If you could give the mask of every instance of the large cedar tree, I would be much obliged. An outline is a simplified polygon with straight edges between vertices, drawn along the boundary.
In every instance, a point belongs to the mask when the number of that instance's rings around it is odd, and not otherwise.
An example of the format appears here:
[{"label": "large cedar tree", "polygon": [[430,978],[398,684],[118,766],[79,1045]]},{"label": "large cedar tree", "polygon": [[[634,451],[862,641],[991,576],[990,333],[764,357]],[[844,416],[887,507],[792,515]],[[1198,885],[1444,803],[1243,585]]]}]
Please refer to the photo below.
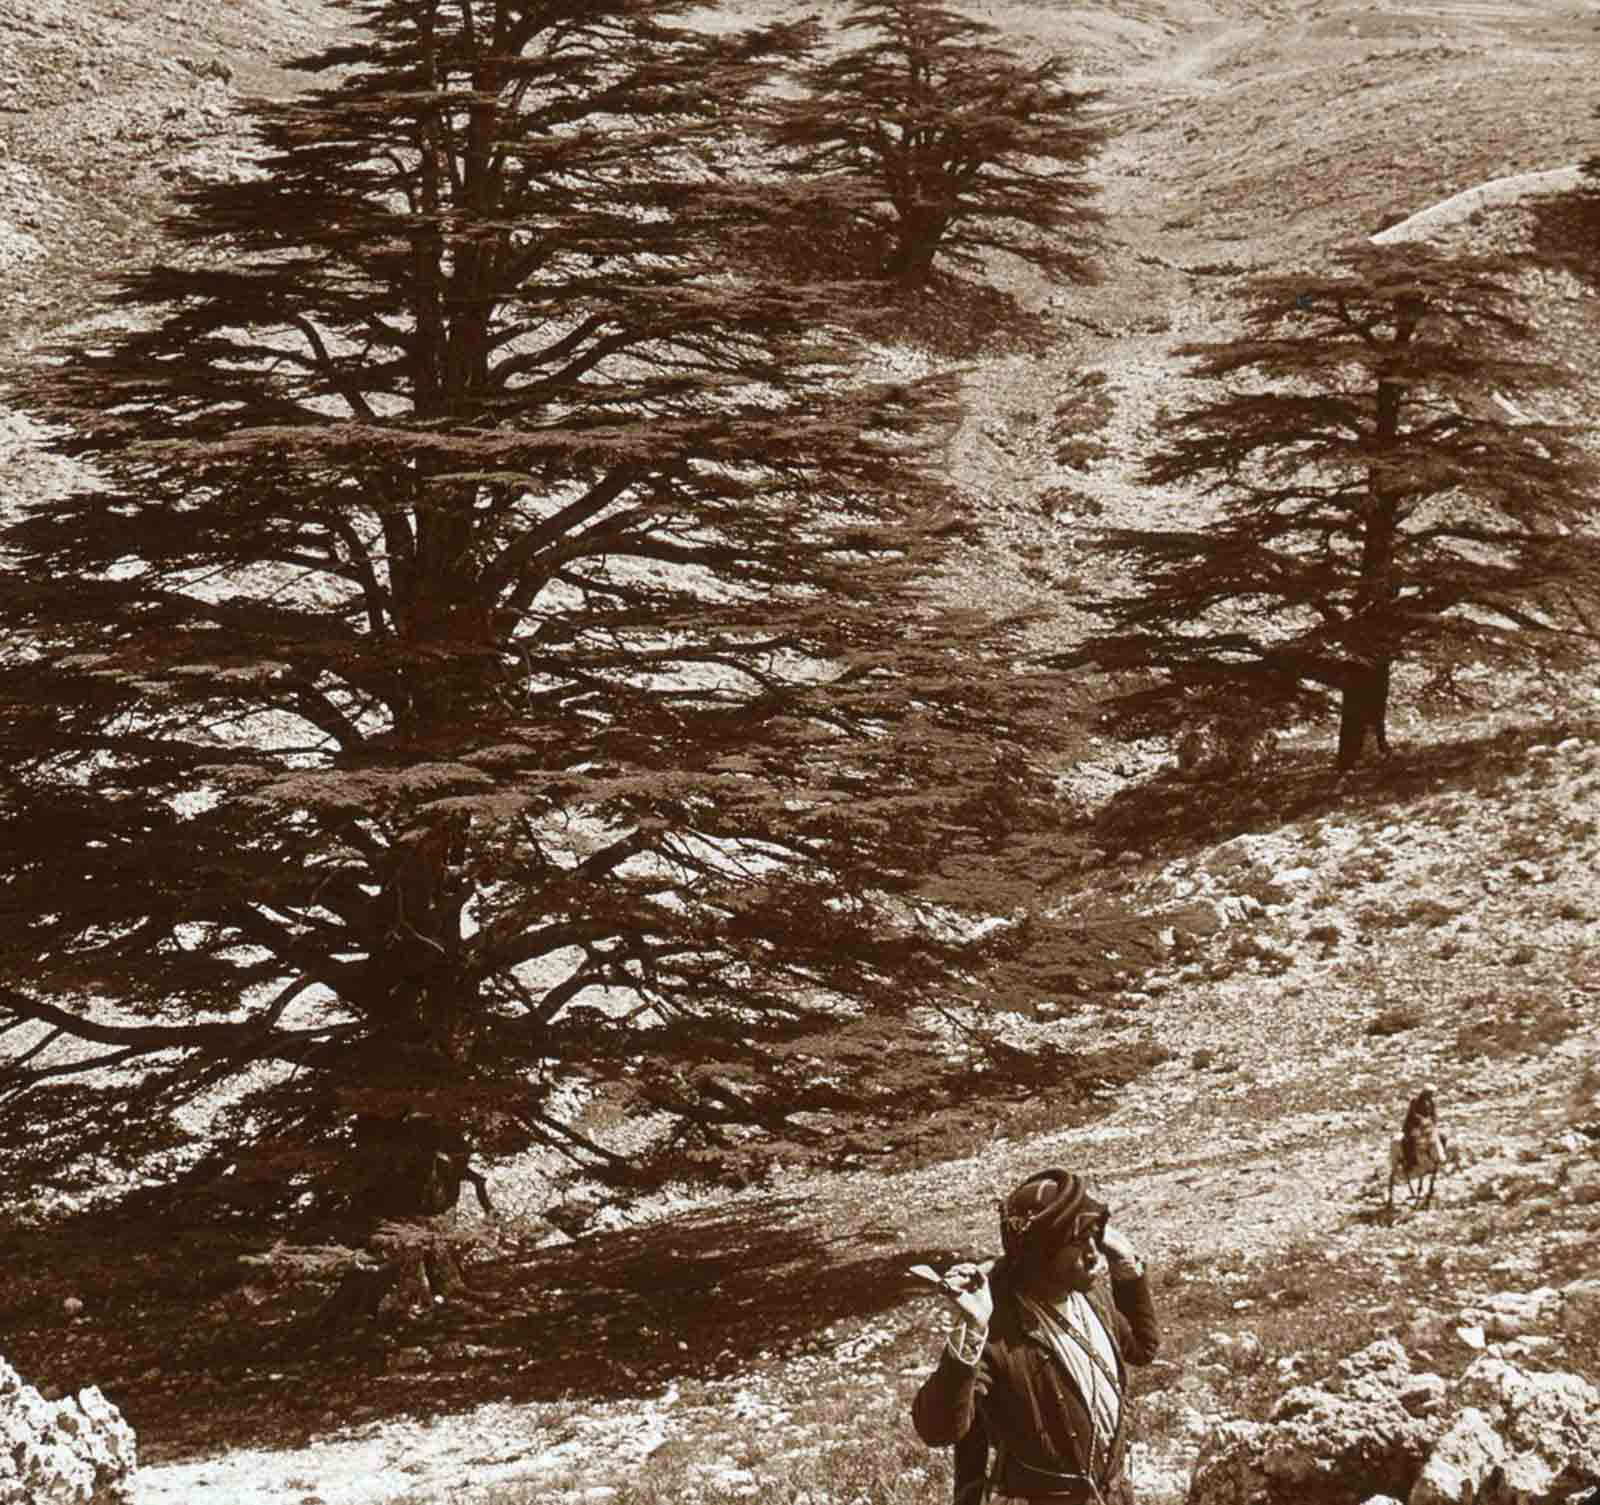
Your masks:
[{"label": "large cedar tree", "polygon": [[[1044,821],[1028,756],[1045,748],[1051,685],[1010,672],[1006,628],[940,612],[928,589],[960,516],[922,466],[919,434],[944,411],[945,389],[872,378],[836,340],[822,300],[748,275],[765,201],[715,159],[795,34],[694,27],[688,0],[364,0],[347,42],[300,65],[332,81],[256,112],[263,149],[253,175],[191,191],[171,226],[177,249],[121,284],[115,314],[34,373],[36,405],[95,479],[10,526],[0,683],[9,784],[0,813],[0,1018],[10,1033],[1,1125],[21,1176],[62,1177],[97,1152],[213,1186],[270,1215],[336,1183],[355,1146],[401,1147],[373,1125],[429,1122],[490,1152],[554,1145],[600,1173],[645,1179],[737,1157],[753,1142],[828,1155],[845,1130],[980,1091],[914,1019],[974,977],[982,948],[962,919],[1019,902],[984,878],[1009,826]],[[597,1093],[606,1112],[655,1124],[653,1159],[610,1149],[582,1127]],[[434,1210],[396,1162],[347,1176],[390,1210]],[[213,1133],[188,1142],[173,1110],[212,1088],[235,1094]]]},{"label": "large cedar tree", "polygon": [[800,71],[800,95],[776,102],[773,132],[788,171],[803,184],[805,211],[815,220],[855,223],[860,241],[877,252],[873,272],[913,289],[927,283],[938,257],[980,271],[988,252],[1010,252],[1056,280],[1092,281],[1103,216],[1094,204],[1100,188],[1088,174],[1106,133],[1087,113],[1099,95],[1067,87],[1067,60],[1052,55],[1030,62],[994,41],[999,29],[929,0],[853,0],[842,26],[869,39]]},{"label": "large cedar tree", "polygon": [[1511,258],[1446,254],[1420,243],[1348,248],[1325,273],[1273,274],[1252,279],[1241,291],[1242,330],[1235,338],[1182,347],[1216,394],[1172,416],[1143,476],[1154,485],[1193,488],[1213,515],[1189,529],[1111,529],[1104,543],[1128,575],[1118,592],[1088,605],[1106,625],[1064,662],[1131,674],[1138,687],[1115,703],[1137,725],[1160,724],[1199,704],[1288,711],[1333,693],[1340,701],[1339,767],[1353,767],[1371,737],[1383,748],[1392,667],[1405,659],[1447,674],[1465,662],[1557,665],[1593,654],[1592,605],[1600,574],[1595,461],[1580,428],[1559,412],[1573,374],[1539,355]]}]

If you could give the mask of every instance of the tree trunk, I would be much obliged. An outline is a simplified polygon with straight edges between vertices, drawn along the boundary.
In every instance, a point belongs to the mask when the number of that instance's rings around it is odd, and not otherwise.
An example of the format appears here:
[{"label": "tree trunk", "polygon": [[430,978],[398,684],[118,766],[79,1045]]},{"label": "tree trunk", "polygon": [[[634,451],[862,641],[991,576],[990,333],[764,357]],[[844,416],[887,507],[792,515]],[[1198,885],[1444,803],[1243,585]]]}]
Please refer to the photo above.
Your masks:
[{"label": "tree trunk", "polygon": [[366,1114],[358,1117],[356,1153],[371,1158],[371,1172],[351,1212],[368,1231],[383,1222],[403,1222],[417,1228],[426,1241],[379,1249],[380,1266],[349,1269],[323,1309],[322,1321],[337,1329],[431,1312],[437,1304],[471,1298],[447,1220],[459,1200],[462,1181],[471,1181],[485,1216],[493,1215],[484,1177],[470,1166],[468,1143],[461,1131],[426,1114],[407,1113],[396,1119]]},{"label": "tree trunk", "polygon": [[924,286],[931,274],[936,246],[911,241],[903,231],[896,241],[885,268],[887,277],[909,291]]},{"label": "tree trunk", "polygon": [[458,1300],[469,1293],[457,1254],[444,1244],[429,1249],[407,1248],[378,1268],[349,1269],[319,1315],[319,1324],[339,1331],[367,1323],[383,1324],[431,1312],[437,1303]]},{"label": "tree trunk", "polygon": [[[1401,486],[1392,472],[1375,463],[1368,476],[1369,504],[1364,518],[1359,599],[1351,633],[1361,660],[1343,687],[1337,767],[1343,773],[1359,763],[1371,732],[1380,755],[1387,756],[1386,718],[1391,669],[1399,644],[1393,616],[1395,539],[1400,520]],[[1380,458],[1390,451],[1400,438],[1401,409],[1407,392],[1403,382],[1388,374],[1378,379],[1373,444]],[[1396,299],[1393,347],[1398,351],[1410,342],[1422,309],[1414,296],[1404,295]]]},{"label": "tree trunk", "polygon": [[898,218],[892,230],[892,246],[885,270],[888,276],[908,291],[924,286],[931,276],[935,258],[952,217],[950,210],[942,205],[928,206],[922,203],[896,205]]},{"label": "tree trunk", "polygon": [[1380,755],[1387,756],[1389,751],[1386,733],[1386,716],[1391,674],[1389,661],[1384,660],[1374,666],[1364,669],[1353,675],[1343,688],[1341,699],[1341,716],[1337,767],[1342,773],[1359,763],[1365,749],[1369,732],[1373,735]]}]

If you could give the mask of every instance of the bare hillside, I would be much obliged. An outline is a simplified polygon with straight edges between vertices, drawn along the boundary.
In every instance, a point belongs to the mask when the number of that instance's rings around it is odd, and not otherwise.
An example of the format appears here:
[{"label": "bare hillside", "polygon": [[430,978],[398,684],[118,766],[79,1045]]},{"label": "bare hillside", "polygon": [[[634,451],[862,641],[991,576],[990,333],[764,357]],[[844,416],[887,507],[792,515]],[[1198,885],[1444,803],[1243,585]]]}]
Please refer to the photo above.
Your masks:
[{"label": "bare hillside", "polygon": [[309,50],[335,13],[323,0],[240,0],[220,7],[194,0],[100,0],[74,5],[55,0],[4,0],[0,10],[0,344],[8,344],[33,331],[82,314],[92,303],[96,275],[119,270],[147,254],[152,221],[186,180],[229,172],[238,149],[236,100],[242,95],[283,93],[294,84],[278,63]]}]

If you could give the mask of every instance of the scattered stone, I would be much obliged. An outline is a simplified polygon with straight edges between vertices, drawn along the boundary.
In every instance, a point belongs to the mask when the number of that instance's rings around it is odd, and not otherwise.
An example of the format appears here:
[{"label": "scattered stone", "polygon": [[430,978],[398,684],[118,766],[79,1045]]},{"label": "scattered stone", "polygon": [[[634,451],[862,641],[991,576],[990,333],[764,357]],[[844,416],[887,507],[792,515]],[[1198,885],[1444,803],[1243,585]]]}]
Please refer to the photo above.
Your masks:
[{"label": "scattered stone", "polygon": [[1248,894],[1226,896],[1220,903],[1221,911],[1228,921],[1235,923],[1245,923],[1262,912],[1263,906],[1260,900]]},{"label": "scattered stone", "polygon": [[1590,1160],[1569,1166],[1565,1183],[1562,1190],[1563,1199],[1575,1205],[1588,1205],[1600,1201],[1600,1162]]},{"label": "scattered stone", "polygon": [[1422,1417],[1434,1415],[1441,1411],[1445,1403],[1448,1387],[1444,1378],[1431,1372],[1411,1375],[1400,1388],[1398,1393],[1401,1404],[1410,1415]]},{"label": "scattered stone", "polygon": [[1169,923],[1176,938],[1203,940],[1220,932],[1227,923],[1218,906],[1210,902],[1198,901],[1184,906],[1163,916]]},{"label": "scattered stone", "polygon": [[222,59],[210,59],[198,60],[185,56],[175,59],[179,66],[197,78],[203,80],[212,79],[224,84],[231,84],[235,75],[232,67]]},{"label": "scattered stone", "polygon": [[1410,1362],[1406,1351],[1397,1339],[1388,1337],[1376,1341],[1340,1360],[1336,1368],[1342,1380],[1347,1383],[1358,1378],[1377,1376],[1391,1377],[1410,1373]]},{"label": "scattered stone", "polygon": [[1513,1360],[1528,1357],[1549,1346],[1557,1340],[1547,1335],[1525,1335],[1510,1341],[1492,1344],[1484,1351],[1492,1356],[1508,1360]]},{"label": "scattered stone", "polygon": [[1554,1317],[1561,1305],[1560,1293],[1549,1286],[1526,1292],[1501,1292],[1490,1296],[1482,1307],[1464,1308],[1458,1315],[1458,1320],[1482,1329],[1486,1336],[1502,1340],[1520,1337],[1531,1328]]},{"label": "scattered stone", "polygon": [[1179,776],[1187,781],[1196,782],[1225,779],[1268,766],[1277,755],[1278,741],[1275,731],[1214,720],[1190,728],[1177,740],[1176,751]]},{"label": "scattered stone", "polygon": [[[1235,1334],[1218,1331],[1208,1335],[1202,1354],[1203,1361],[1220,1364],[1223,1368],[1234,1370],[1253,1367],[1261,1361],[1262,1347],[1258,1337],[1253,1331],[1245,1330]],[[1240,1304],[1235,1302],[1235,1310],[1240,1309]],[[1246,1302],[1246,1307],[1254,1304]]]},{"label": "scattered stone", "polygon": [[417,1346],[404,1346],[395,1348],[386,1353],[383,1358],[383,1367],[386,1372],[403,1372],[426,1369],[432,1361],[432,1356],[428,1348]]},{"label": "scattered stone", "polygon": [[575,1239],[592,1230],[600,1211],[599,1204],[589,1199],[573,1196],[545,1209],[541,1215],[544,1221],[554,1226],[570,1237]]},{"label": "scattered stone", "polygon": [[1208,854],[1205,860],[1207,868],[1214,873],[1220,873],[1230,869],[1246,865],[1252,860],[1248,844],[1238,839],[1219,845]]}]

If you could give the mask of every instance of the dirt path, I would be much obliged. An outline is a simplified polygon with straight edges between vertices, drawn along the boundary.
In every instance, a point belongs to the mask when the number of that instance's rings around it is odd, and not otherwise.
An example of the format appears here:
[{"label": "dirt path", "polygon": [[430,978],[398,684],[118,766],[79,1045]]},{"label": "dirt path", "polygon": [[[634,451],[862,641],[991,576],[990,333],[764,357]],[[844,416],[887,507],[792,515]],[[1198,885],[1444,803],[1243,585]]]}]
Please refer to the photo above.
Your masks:
[{"label": "dirt path", "polygon": [[[1216,73],[1237,57],[1259,51],[1265,21],[1207,18],[1173,40],[1170,51],[1115,75],[1086,75],[1083,84],[1106,92],[1095,113],[1113,133],[1097,164],[1109,241],[1101,283],[1058,289],[1028,279],[1019,296],[1051,334],[1048,353],[987,362],[964,385],[965,417],[946,452],[953,477],[981,499],[991,532],[991,557],[957,572],[957,589],[1020,610],[1069,606],[1071,563],[1092,527],[1176,523],[1186,499],[1145,486],[1135,476],[1139,457],[1148,451],[1158,417],[1177,394],[1184,362],[1172,352],[1175,344],[1216,330],[1217,300],[1185,268],[1216,259],[1217,247],[1193,232],[1199,217],[1184,151],[1188,101],[1213,98],[1230,88]],[[1044,644],[1077,630],[1068,614],[1038,634]],[[1230,258],[1245,262],[1252,252],[1236,245],[1228,248]],[[1053,571],[1041,564],[1041,549],[1057,563]],[[1082,433],[1089,443],[1075,450],[1070,442]]]}]

